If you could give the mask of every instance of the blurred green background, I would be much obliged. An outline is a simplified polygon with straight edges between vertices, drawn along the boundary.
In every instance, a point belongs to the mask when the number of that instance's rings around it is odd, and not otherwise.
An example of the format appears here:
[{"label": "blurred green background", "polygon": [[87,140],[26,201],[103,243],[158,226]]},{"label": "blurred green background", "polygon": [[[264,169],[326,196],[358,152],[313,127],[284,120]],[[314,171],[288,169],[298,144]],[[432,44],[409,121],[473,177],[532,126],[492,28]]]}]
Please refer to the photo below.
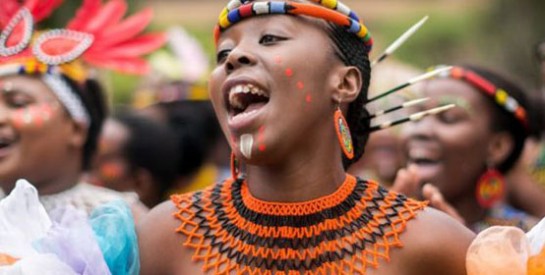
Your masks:
[{"label": "blurred green background", "polygon": [[[436,64],[458,64],[469,63],[487,66],[508,75],[529,89],[537,89],[539,82],[539,67],[534,49],[538,42],[545,40],[545,0],[350,0],[344,2],[358,13],[365,21],[375,40],[375,47],[371,56],[379,55],[383,49],[405,30],[425,15],[429,14],[430,18],[420,31],[395,53],[395,58],[423,69]],[[228,0],[128,0],[131,10],[150,5],[155,11],[154,25],[149,28],[156,30],[162,30],[174,25],[182,26],[202,42],[212,61],[214,54],[211,31],[219,12]],[[109,73],[100,74],[111,95],[111,100],[116,104],[128,102],[134,89],[140,84],[142,78]],[[69,0],[45,23],[51,27],[62,26],[73,15],[82,0]]]}]

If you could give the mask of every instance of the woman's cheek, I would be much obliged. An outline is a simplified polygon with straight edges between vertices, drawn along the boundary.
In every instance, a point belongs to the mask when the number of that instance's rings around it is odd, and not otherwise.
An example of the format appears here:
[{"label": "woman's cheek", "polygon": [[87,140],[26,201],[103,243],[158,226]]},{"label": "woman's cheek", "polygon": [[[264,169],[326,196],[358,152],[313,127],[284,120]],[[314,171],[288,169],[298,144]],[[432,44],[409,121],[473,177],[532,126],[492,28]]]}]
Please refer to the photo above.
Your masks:
[{"label": "woman's cheek", "polygon": [[43,128],[50,121],[54,114],[60,108],[57,108],[51,104],[47,103],[42,103],[15,110],[10,117],[11,121],[15,128],[20,129],[28,129]]}]

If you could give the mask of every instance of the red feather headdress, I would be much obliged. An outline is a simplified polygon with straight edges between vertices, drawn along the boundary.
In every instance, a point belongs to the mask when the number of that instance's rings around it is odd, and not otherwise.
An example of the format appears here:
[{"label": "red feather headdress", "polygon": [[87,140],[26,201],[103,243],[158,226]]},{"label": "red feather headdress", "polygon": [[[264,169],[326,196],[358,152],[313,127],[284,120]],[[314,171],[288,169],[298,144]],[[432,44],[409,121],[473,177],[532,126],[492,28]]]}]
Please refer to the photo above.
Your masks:
[{"label": "red feather headdress", "polygon": [[24,0],[0,0],[0,76],[19,74],[39,74],[65,107],[73,119],[89,125],[90,118],[81,101],[60,76],[61,73],[78,82],[84,81],[88,76],[82,62],[98,68],[106,68],[126,73],[145,74],[149,69],[147,62],[140,57],[160,47],[165,41],[165,36],[159,33],[151,34],[141,34],[152,18],[152,10],[145,9],[134,15],[125,19],[123,18],[127,10],[126,0],[84,0],[76,15],[65,28],[40,31],[34,30],[34,25],[51,14],[51,12],[61,4],[63,0]]},{"label": "red feather headdress", "polygon": [[2,30],[0,37],[0,64],[5,64],[24,59],[32,58],[43,64],[53,66],[68,64],[76,60],[81,60],[90,65],[101,68],[105,68],[127,73],[144,74],[149,70],[148,65],[141,56],[147,54],[163,45],[165,38],[162,33],[146,34],[140,34],[150,22],[153,15],[151,9],[145,9],[125,19],[123,18],[127,10],[127,4],[125,0],[85,0],[73,18],[64,29],[57,29],[47,30],[40,33],[33,31],[34,24],[50,15],[53,10],[61,4],[62,0],[28,0],[21,4],[18,0],[2,0],[0,6],[0,26]]}]

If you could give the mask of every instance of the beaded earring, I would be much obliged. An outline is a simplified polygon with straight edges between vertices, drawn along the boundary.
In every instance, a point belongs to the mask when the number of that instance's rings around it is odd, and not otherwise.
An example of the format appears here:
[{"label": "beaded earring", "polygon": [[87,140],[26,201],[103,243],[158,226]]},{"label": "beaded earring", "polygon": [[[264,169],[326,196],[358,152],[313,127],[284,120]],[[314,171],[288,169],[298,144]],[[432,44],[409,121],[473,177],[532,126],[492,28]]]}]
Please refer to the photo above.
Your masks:
[{"label": "beaded earring", "polygon": [[334,123],[337,136],[339,142],[341,147],[344,154],[348,159],[352,159],[354,156],[354,152],[352,140],[349,128],[347,123],[339,107],[338,107],[334,114]]},{"label": "beaded earring", "polygon": [[505,192],[505,181],[503,176],[497,169],[493,168],[488,168],[486,172],[480,177],[477,183],[476,190],[476,195],[477,201],[481,207],[486,208],[486,209],[490,208],[500,200]]}]

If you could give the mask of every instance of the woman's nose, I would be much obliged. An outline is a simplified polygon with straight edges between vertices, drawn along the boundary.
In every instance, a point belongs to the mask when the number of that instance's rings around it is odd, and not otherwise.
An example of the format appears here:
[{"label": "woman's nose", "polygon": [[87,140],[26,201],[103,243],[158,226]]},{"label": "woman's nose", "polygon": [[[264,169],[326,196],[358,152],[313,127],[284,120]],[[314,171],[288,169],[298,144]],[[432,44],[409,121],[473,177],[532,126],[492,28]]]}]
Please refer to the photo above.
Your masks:
[{"label": "woman's nose", "polygon": [[434,128],[435,122],[434,124],[435,116],[429,116],[421,119],[417,121],[408,124],[404,130],[404,136],[409,139],[413,138],[428,139],[432,137],[434,133]]},{"label": "woman's nose", "polygon": [[245,50],[240,48],[236,48],[230,52],[227,58],[226,66],[225,66],[227,73],[231,73],[237,69],[247,66],[252,66],[256,64],[256,59],[254,55],[249,52]]}]

